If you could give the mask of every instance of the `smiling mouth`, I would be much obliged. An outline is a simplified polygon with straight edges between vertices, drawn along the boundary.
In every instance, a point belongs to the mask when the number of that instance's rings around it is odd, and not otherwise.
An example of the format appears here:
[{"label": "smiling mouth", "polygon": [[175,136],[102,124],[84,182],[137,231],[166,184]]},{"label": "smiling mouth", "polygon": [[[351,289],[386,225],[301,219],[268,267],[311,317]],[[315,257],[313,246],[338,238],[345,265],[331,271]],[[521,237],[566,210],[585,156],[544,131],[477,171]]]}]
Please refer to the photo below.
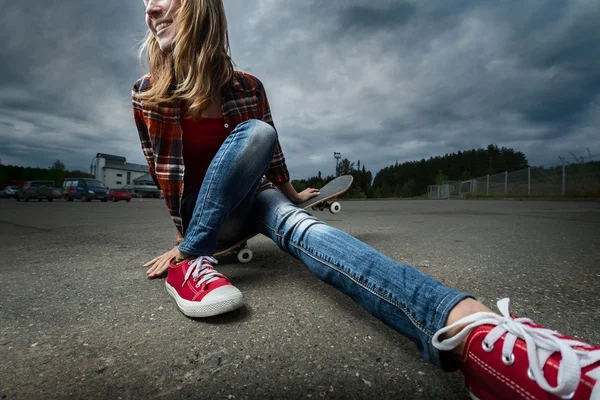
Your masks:
[{"label": "smiling mouth", "polygon": [[157,34],[161,34],[160,33],[171,25],[171,23],[168,23],[164,22],[166,23],[162,23],[158,25],[157,25],[155,29]]}]

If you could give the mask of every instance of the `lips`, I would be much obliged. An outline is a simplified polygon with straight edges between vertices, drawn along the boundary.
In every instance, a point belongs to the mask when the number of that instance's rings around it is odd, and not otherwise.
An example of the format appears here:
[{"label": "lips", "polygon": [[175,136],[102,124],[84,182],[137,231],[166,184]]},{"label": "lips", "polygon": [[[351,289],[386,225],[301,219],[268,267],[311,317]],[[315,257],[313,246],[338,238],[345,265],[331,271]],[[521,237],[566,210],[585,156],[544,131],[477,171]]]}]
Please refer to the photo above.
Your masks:
[{"label": "lips", "polygon": [[155,30],[157,34],[161,34],[160,33],[171,25],[171,22],[161,22],[155,26]]}]

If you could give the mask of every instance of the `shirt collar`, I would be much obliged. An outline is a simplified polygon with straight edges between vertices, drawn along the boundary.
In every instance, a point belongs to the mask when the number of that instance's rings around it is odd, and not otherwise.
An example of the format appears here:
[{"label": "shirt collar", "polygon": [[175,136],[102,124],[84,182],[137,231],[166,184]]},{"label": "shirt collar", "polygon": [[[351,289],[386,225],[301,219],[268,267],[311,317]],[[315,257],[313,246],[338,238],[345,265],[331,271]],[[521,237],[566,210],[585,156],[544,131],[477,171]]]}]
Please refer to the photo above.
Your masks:
[{"label": "shirt collar", "polygon": [[244,88],[240,83],[238,79],[235,71],[233,74],[232,82],[233,80],[233,89],[239,91],[244,91]]}]

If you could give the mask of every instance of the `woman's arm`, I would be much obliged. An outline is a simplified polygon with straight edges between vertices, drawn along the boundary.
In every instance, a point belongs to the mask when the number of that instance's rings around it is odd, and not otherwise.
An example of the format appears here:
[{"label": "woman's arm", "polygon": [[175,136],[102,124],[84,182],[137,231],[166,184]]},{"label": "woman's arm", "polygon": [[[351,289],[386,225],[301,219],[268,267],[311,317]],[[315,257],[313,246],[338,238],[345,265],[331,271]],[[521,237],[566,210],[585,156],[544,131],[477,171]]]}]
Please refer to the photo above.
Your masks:
[{"label": "woman's arm", "polygon": [[319,195],[320,193],[318,189],[308,188],[303,191],[298,193],[289,181],[278,187],[281,192],[291,201],[295,204],[301,203],[311,198]]},{"label": "woman's arm", "polygon": [[300,203],[299,199],[299,195],[289,181],[285,183],[278,187],[281,192],[291,201],[294,203]]},{"label": "woman's arm", "polygon": [[[137,97],[137,86],[134,86],[132,93],[132,99],[134,123],[135,123],[138,133],[142,150],[148,165],[149,173],[153,179],[158,189],[160,190],[160,185],[156,176],[154,158],[154,154],[148,130],[144,116],[140,100]],[[177,246],[183,241],[183,237],[177,228],[177,233],[176,240]],[[153,260],[145,266],[151,264],[156,260]]]},{"label": "woman's arm", "polygon": [[[271,163],[265,174],[266,178],[278,187],[289,181],[290,177],[286,164],[284,155],[279,141],[277,138],[275,149]],[[257,78],[256,78],[257,107],[257,117],[258,119],[271,125],[277,134],[277,130],[274,124],[266,91],[261,81]]]},{"label": "woman's arm", "polygon": [[132,94],[133,112],[134,120],[138,133],[142,150],[147,162],[150,176],[152,177],[158,188],[160,191],[160,186],[155,171],[154,155],[148,130],[145,119],[144,118],[140,100],[138,99],[134,88]]}]

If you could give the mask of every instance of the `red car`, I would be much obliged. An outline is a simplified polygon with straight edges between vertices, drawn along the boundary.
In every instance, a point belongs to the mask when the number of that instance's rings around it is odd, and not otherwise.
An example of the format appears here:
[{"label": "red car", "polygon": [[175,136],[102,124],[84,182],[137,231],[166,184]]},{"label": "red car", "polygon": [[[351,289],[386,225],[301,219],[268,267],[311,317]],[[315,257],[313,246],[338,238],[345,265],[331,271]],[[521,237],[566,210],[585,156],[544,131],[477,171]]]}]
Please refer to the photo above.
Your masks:
[{"label": "red car", "polygon": [[114,201],[112,202],[116,202],[120,200],[124,200],[128,202],[130,202],[132,195],[130,191],[126,189],[111,189],[108,194],[108,199]]}]

